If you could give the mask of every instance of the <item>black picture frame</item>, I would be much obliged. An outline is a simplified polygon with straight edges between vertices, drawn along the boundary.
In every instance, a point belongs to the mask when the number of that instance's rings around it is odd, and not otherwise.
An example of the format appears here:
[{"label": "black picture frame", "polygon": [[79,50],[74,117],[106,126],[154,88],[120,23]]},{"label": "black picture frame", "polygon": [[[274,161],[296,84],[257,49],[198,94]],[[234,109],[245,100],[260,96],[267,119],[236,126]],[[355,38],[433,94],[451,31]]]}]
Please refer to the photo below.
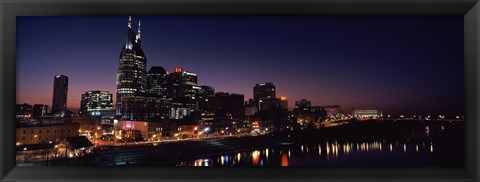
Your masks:
[{"label": "black picture frame", "polygon": [[[200,181],[358,181],[479,181],[480,170],[479,165],[480,154],[479,145],[479,116],[480,92],[479,88],[480,8],[478,1],[452,0],[376,0],[372,1],[354,0],[335,1],[331,0],[268,1],[264,0],[153,0],[110,0],[88,1],[68,0],[62,1],[40,0],[36,1],[26,0],[12,1],[0,0],[1,41],[0,84],[0,138],[0,181]],[[326,168],[299,167],[277,168],[221,168],[161,167],[137,167],[123,166],[117,167],[75,166],[61,167],[57,166],[47,167],[15,167],[15,123],[14,112],[16,89],[16,16],[86,16],[114,16],[176,15],[303,15],[356,16],[464,16],[465,82],[466,107],[465,116],[466,155],[464,168],[417,167],[413,168],[346,168],[342,167]]]}]

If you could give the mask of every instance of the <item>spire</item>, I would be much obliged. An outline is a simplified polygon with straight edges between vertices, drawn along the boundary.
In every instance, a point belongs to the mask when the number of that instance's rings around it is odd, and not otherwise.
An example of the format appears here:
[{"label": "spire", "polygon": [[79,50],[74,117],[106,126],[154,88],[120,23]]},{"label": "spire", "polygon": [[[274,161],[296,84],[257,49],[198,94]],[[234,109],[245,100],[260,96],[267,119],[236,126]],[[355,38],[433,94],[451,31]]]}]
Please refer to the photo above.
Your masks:
[{"label": "spire", "polygon": [[128,24],[128,28],[131,28],[131,16],[129,16]]},{"label": "spire", "polygon": [[127,32],[126,41],[124,47],[126,49],[132,49],[133,47],[134,41],[136,41],[135,38],[135,34],[133,30],[132,29],[131,24],[132,20],[131,22],[131,16],[129,16]]},{"label": "spire", "polygon": [[141,39],[141,30],[140,29],[141,25],[141,21],[139,20],[138,28],[137,39]]}]

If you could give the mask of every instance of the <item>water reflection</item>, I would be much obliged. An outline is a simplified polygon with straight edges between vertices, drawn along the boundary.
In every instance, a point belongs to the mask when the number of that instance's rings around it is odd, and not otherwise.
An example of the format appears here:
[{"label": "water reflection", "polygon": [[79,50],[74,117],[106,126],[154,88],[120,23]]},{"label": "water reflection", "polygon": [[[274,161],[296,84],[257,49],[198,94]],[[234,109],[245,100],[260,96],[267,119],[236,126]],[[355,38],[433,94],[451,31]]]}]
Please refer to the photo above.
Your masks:
[{"label": "water reflection", "polygon": [[286,157],[288,156],[284,153],[283,152],[281,159],[281,166],[288,166],[289,161],[289,157]]},{"label": "water reflection", "polygon": [[413,131],[404,131],[405,135],[400,138],[368,139],[359,139],[355,140],[346,138],[314,139],[311,138],[305,139],[290,137],[284,141],[279,141],[278,145],[238,152],[227,153],[179,163],[180,166],[312,166],[351,165],[366,166],[375,165],[379,166],[392,165],[415,165],[419,166],[432,165],[452,165],[463,164],[463,141],[458,139],[460,135],[454,135],[454,138],[448,138],[447,133],[451,127],[447,127],[442,125],[430,124],[420,126]]},{"label": "water reflection", "polygon": [[[216,158],[198,159],[193,161],[180,163],[179,166],[286,166],[299,165],[302,163],[308,163],[313,161],[313,163],[326,163],[343,160],[349,156],[368,155],[366,154],[385,155],[409,154],[429,153],[433,152],[434,143],[430,141],[430,145],[425,145],[425,143],[409,143],[389,142],[382,141],[364,142],[340,142],[336,141],[332,143],[327,141],[315,144],[308,144],[306,143],[296,147],[294,145],[260,149],[249,151],[221,155]],[[311,153],[307,153],[310,148],[317,151]],[[387,150],[382,146],[388,146]],[[412,148],[411,151],[407,149]]]},{"label": "water reflection", "polygon": [[253,166],[258,166],[260,158],[260,151],[258,150],[253,151],[251,152],[252,162]]}]

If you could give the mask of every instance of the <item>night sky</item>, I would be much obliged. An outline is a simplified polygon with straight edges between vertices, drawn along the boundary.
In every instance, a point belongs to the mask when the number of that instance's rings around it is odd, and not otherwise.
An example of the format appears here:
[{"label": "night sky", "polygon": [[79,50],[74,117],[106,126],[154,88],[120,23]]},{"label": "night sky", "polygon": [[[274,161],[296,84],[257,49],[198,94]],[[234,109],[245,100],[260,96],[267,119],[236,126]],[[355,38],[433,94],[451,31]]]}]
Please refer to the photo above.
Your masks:
[{"label": "night sky", "polygon": [[[133,29],[137,30],[138,19],[141,19],[142,46],[147,58],[147,71],[152,66],[162,66],[171,73],[174,67],[183,65],[185,70],[197,73],[199,85],[210,85],[217,91],[244,94],[246,100],[253,97],[253,87],[256,83],[273,82],[277,89],[277,96],[286,96],[292,109],[295,101],[304,98],[312,101],[312,105],[340,105],[343,111],[350,113],[352,107],[377,107],[387,114],[464,114],[463,29],[463,17],[280,17],[257,17],[239,16],[235,17],[181,16],[143,17],[133,16]],[[119,64],[119,56],[126,37],[128,17],[17,17],[17,103],[44,104],[51,106],[53,91],[53,77],[61,73],[69,77],[68,108],[76,112],[80,106],[81,93],[91,90],[111,91],[115,99],[116,85],[116,71]]]}]

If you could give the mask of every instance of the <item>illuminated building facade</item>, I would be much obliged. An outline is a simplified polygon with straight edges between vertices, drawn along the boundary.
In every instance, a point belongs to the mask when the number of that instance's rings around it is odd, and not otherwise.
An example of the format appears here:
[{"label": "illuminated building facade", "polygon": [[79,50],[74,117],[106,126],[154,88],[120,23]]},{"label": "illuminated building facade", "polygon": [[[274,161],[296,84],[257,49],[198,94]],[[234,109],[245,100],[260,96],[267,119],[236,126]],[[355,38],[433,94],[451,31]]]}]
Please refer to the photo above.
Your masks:
[{"label": "illuminated building facade", "polygon": [[182,67],[175,67],[174,72],[170,73],[170,77],[171,83],[170,87],[171,89],[170,91],[173,98],[177,99],[186,98],[191,99],[195,99],[197,94],[201,88],[197,86],[197,75],[194,73],[186,71],[184,71]]},{"label": "illuminated building facade", "polygon": [[46,124],[31,126],[27,126],[16,128],[16,140],[18,145],[32,144],[51,143],[58,143],[63,139],[67,137],[79,136],[79,123],[71,123],[69,124]]},{"label": "illuminated building facade", "polygon": [[313,124],[317,123],[317,124],[325,120],[327,116],[327,112],[326,111],[323,107],[319,106],[311,106],[309,107],[295,108],[292,113],[295,118],[297,118],[297,122],[301,125],[306,125]]},{"label": "illuminated building facade", "polygon": [[371,108],[353,108],[352,111],[352,115],[357,118],[372,118],[381,117],[383,116],[381,111],[376,108],[375,109]]},{"label": "illuminated building facade", "polygon": [[146,121],[160,119],[166,119],[170,118],[170,114],[172,105],[172,100],[167,98],[160,98],[145,96],[129,96],[122,98],[122,106],[120,110],[122,114],[121,117],[123,120],[138,121]]},{"label": "illuminated building facade", "polygon": [[112,94],[107,91],[102,91],[96,90],[94,91],[89,91],[84,93],[81,98],[80,113],[82,115],[98,116],[103,117],[113,117],[113,99]]},{"label": "illuminated building facade", "polygon": [[199,109],[198,94],[202,92],[202,87],[197,86],[197,76],[195,73],[184,71],[182,67],[176,67],[173,72],[169,74],[170,80],[169,89],[173,100],[172,111],[172,115],[171,113],[172,118],[176,119],[180,119],[186,116],[190,115],[190,113],[194,111]]},{"label": "illuminated building facade", "polygon": [[138,26],[138,31],[136,35],[132,29],[131,22],[131,16],[128,22],[127,34],[125,43],[121,50],[120,57],[119,66],[117,72],[117,79],[116,83],[117,87],[116,100],[117,104],[116,106],[117,110],[116,115],[123,115],[120,110],[122,107],[122,97],[133,96],[138,93],[142,93],[146,92],[147,86],[147,71],[146,73],[147,60],[145,55],[141,47],[140,20]]},{"label": "illuminated building facade", "polygon": [[186,98],[194,100],[196,99],[197,93],[199,93],[201,89],[201,87],[197,86],[197,74],[185,71],[183,73],[183,84],[182,82],[183,88],[183,96]]},{"label": "illuminated building facade", "polygon": [[169,80],[168,74],[166,70],[163,67],[159,66],[152,66],[148,72],[147,77],[147,92],[149,93],[158,95],[159,98],[169,98],[168,86]]},{"label": "illuminated building facade", "polygon": [[53,95],[52,100],[52,109],[51,113],[55,113],[59,111],[66,110],[67,104],[68,84],[68,77],[64,75],[58,75],[54,77]]}]

